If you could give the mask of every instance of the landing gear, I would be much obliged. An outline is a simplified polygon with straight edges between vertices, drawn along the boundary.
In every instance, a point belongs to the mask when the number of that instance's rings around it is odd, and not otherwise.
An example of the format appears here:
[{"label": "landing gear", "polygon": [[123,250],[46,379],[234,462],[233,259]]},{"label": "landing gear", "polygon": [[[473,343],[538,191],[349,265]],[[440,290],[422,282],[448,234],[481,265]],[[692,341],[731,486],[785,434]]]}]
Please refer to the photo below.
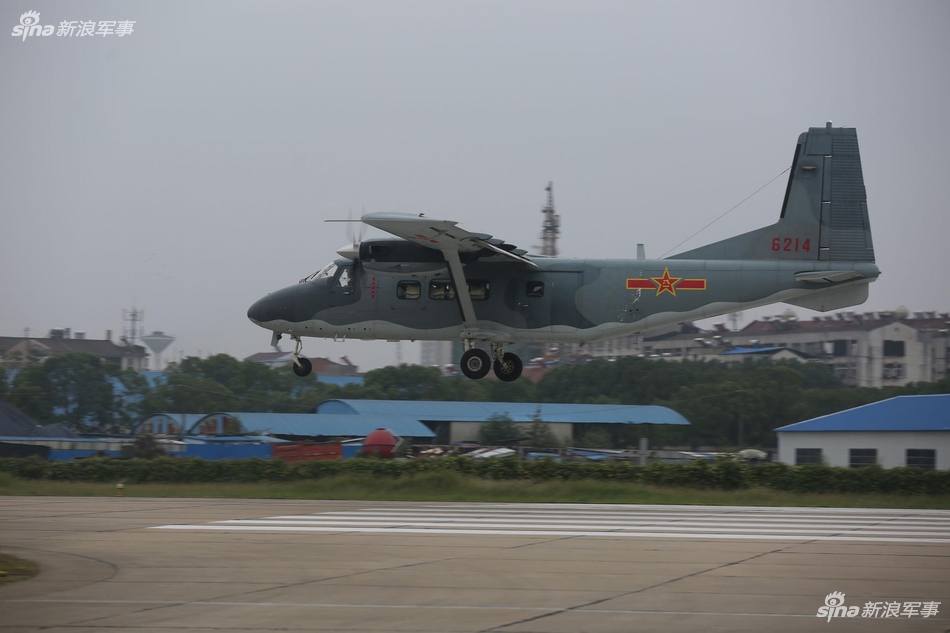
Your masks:
[{"label": "landing gear", "polygon": [[481,379],[487,375],[491,367],[491,359],[485,351],[473,348],[465,352],[461,359],[461,370],[466,377],[473,379]]},{"label": "landing gear", "polygon": [[523,363],[517,355],[510,353],[505,353],[503,344],[493,343],[491,355],[480,349],[475,349],[475,340],[465,340],[464,345],[466,350],[462,357],[460,364],[462,373],[467,377],[473,379],[480,379],[486,376],[492,368],[497,378],[505,382],[515,381],[521,375],[523,368]]},{"label": "landing gear", "polygon": [[520,358],[516,354],[504,352],[504,344],[496,343],[492,343],[492,354],[494,358],[493,370],[497,378],[504,382],[511,382],[517,379],[521,375],[523,368],[523,364]]},{"label": "landing gear", "polygon": [[505,382],[511,382],[517,379],[522,374],[523,368],[523,364],[520,358],[516,355],[512,353],[503,353],[501,360],[495,360],[493,364],[493,371],[498,379]]},{"label": "landing gear", "polygon": [[297,376],[302,377],[309,375],[312,371],[312,364],[310,360],[300,355],[302,348],[302,342],[299,336],[292,336],[291,338],[296,341],[295,350],[293,354],[293,371]]},{"label": "landing gear", "polygon": [[293,372],[300,377],[304,377],[310,374],[312,370],[312,363],[307,357],[297,357],[293,365]]}]

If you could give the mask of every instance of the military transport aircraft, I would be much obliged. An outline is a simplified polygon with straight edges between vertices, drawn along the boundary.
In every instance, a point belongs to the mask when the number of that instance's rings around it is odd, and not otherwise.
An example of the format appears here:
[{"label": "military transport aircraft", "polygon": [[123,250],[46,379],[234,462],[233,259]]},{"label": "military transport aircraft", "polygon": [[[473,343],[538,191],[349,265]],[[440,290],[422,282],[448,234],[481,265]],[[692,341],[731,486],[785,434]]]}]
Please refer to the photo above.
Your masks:
[{"label": "military transport aircraft", "polygon": [[[250,307],[247,315],[255,324],[272,331],[272,346],[286,333],[296,342],[293,371],[302,377],[311,372],[311,361],[300,355],[303,337],[464,341],[461,370],[469,378],[484,378],[491,368],[503,382],[518,379],[524,365],[516,355],[504,351],[507,344],[524,342],[587,343],[639,333],[653,328],[705,318],[778,302],[824,311],[860,304],[868,298],[868,284],[879,276],[873,249],[856,131],[851,128],[833,128],[830,123],[798,137],[780,218],[775,224],[660,260],[638,259],[571,259],[536,256],[490,235],[463,230],[457,222],[431,218],[423,214],[369,213],[360,220],[397,237],[363,240],[338,250],[340,258],[296,284],[265,296]],[[477,342],[489,342],[492,354],[476,347]]]}]

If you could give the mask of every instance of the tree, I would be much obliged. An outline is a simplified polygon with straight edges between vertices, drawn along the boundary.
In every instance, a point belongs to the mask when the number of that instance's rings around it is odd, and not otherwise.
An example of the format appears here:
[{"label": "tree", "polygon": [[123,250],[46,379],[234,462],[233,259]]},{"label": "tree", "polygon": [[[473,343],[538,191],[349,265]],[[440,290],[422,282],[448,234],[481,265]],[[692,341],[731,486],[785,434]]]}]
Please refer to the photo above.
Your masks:
[{"label": "tree", "polygon": [[443,388],[441,375],[437,368],[403,364],[405,365],[385,367],[368,372],[364,378],[365,387],[369,389],[378,389],[387,399],[400,400],[439,400]]},{"label": "tree", "polygon": [[507,414],[493,414],[487,422],[482,423],[479,429],[479,443],[488,445],[507,444],[516,442],[522,439],[522,435],[518,427]]},{"label": "tree", "polygon": [[539,407],[532,416],[532,421],[527,430],[527,445],[531,447],[548,448],[559,447],[561,443],[551,429],[549,424],[545,423],[542,418]]},{"label": "tree", "polygon": [[142,434],[137,436],[134,442],[122,447],[121,453],[124,458],[135,458],[152,459],[167,455],[164,449],[152,434]]},{"label": "tree", "polygon": [[573,443],[575,447],[609,449],[614,447],[613,441],[609,431],[597,425],[586,424],[584,425],[575,425],[575,429],[581,427]]},{"label": "tree", "polygon": [[8,381],[8,374],[4,368],[0,367],[0,400],[5,399],[9,388]]},{"label": "tree", "polygon": [[10,397],[12,403],[39,422],[46,424],[61,424],[82,431],[97,429],[111,431],[117,430],[116,401],[110,374],[117,370],[117,366],[111,366],[93,354],[65,354],[52,357],[41,363],[32,363],[16,376]]}]

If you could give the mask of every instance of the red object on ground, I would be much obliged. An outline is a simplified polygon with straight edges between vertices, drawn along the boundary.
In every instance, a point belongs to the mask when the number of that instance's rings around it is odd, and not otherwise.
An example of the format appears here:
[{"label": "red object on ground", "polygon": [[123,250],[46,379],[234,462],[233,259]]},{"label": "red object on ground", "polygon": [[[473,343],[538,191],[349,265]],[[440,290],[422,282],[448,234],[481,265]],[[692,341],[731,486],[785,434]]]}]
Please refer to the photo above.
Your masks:
[{"label": "red object on ground", "polygon": [[299,442],[292,444],[273,444],[273,458],[282,459],[290,463],[303,461],[318,460],[339,460],[343,458],[342,446],[339,442],[325,443],[320,444]]},{"label": "red object on ground", "polygon": [[388,430],[383,428],[378,428],[367,436],[364,441],[363,450],[368,455],[384,458],[393,457],[393,450],[399,441],[394,434]]}]

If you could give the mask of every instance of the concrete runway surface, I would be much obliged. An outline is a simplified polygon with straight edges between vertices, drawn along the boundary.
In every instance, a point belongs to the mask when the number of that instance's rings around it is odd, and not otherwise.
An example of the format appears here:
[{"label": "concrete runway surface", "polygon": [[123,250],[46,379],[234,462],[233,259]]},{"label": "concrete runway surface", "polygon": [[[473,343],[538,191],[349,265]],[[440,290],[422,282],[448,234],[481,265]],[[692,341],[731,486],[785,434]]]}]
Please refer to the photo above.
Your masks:
[{"label": "concrete runway surface", "polygon": [[[947,631],[950,627],[950,511],[738,507],[101,498],[0,497],[0,550],[39,562],[42,572],[36,579],[0,587],[0,633],[114,631],[329,631],[470,632],[793,631]],[[900,603],[901,617],[817,619],[816,613],[831,592],[844,592],[844,607],[878,603]],[[939,601],[938,613],[925,618],[914,609]]]}]

